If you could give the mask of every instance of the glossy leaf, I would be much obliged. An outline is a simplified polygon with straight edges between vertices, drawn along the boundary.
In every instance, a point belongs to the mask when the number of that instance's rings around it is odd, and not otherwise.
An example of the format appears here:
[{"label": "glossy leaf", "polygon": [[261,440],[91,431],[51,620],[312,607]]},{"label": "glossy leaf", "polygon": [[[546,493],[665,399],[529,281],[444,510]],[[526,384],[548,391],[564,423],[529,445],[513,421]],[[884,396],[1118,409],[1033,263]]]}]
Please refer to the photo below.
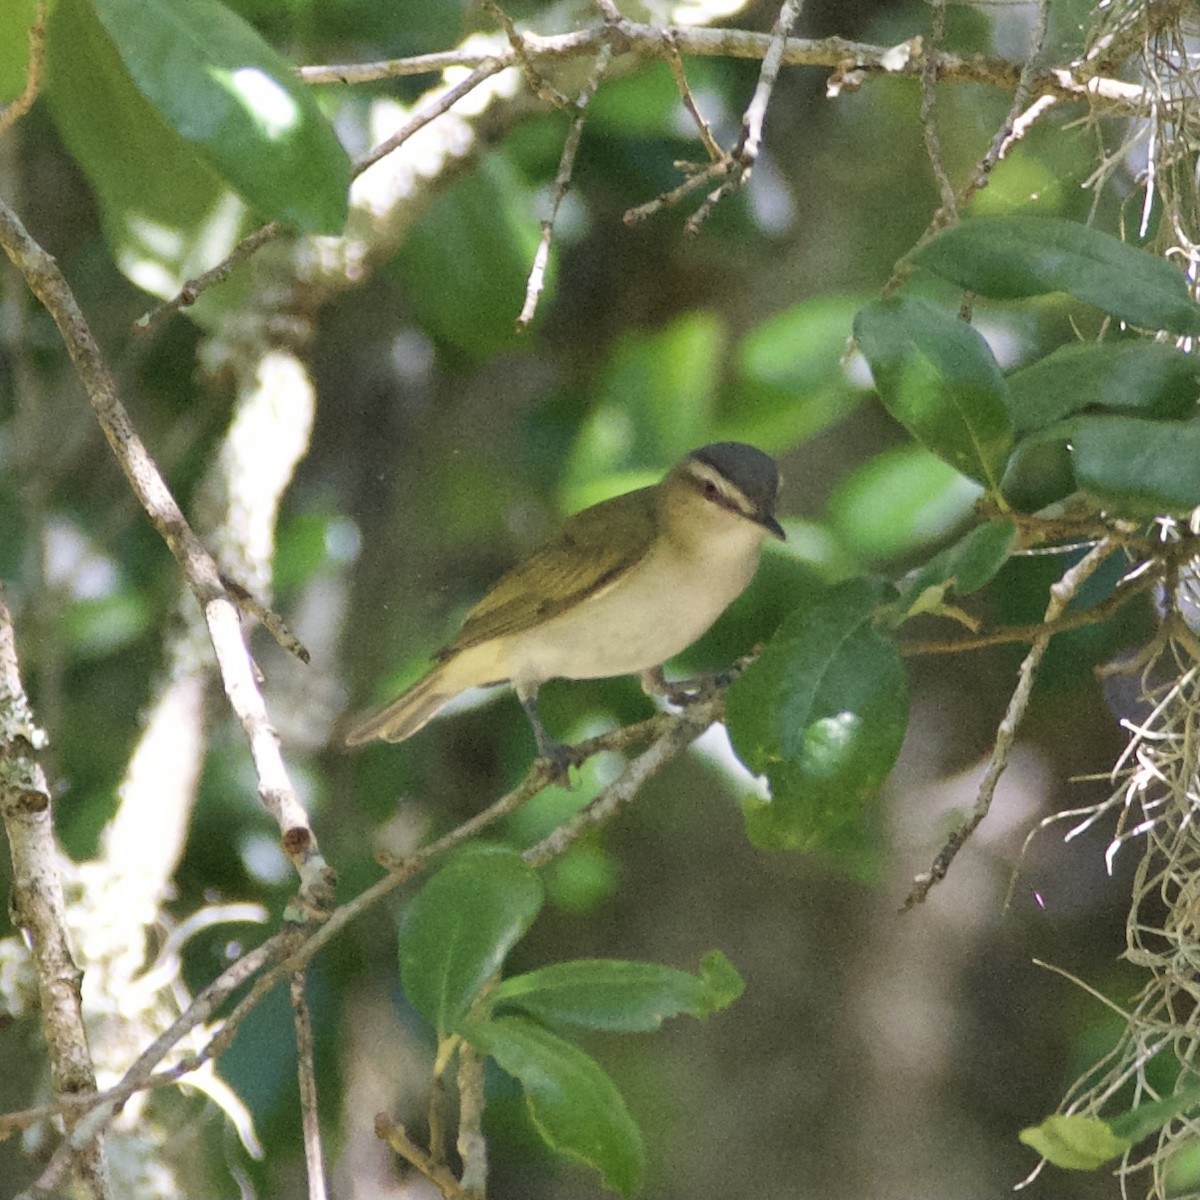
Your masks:
[{"label": "glossy leaf", "polygon": [[460,1032],[479,1052],[491,1056],[499,1067],[522,1085],[532,1122],[550,1147],[560,1154],[598,1169],[608,1187],[627,1197],[636,1191],[644,1168],[644,1149],[640,1132],[615,1085],[594,1059],[568,1042],[526,1018],[507,1015],[490,1021],[465,1023]]},{"label": "glossy leaf", "polygon": [[884,406],[916,439],[956,469],[993,489],[997,486],[1012,443],[1012,428],[1007,409],[1007,385],[986,342],[974,328],[924,299],[895,297],[870,303],[858,312],[854,325],[855,340],[870,366],[878,393]]},{"label": "glossy leaf", "polygon": [[495,1006],[515,1007],[546,1023],[614,1032],[656,1031],[665,1019],[682,1014],[702,1018],[723,1009],[739,997],[745,985],[732,964],[720,951],[713,951],[704,957],[699,976],[656,963],[590,959],[559,963],[505,980],[491,996]]},{"label": "glossy leaf", "polygon": [[1074,470],[1077,486],[1123,515],[1183,514],[1200,505],[1200,422],[1157,422],[1130,417],[1100,416],[1076,418],[1072,440]]},{"label": "glossy leaf", "polygon": [[1162,258],[1124,243],[1108,233],[1061,218],[1007,215],[976,217],[942,233],[913,255],[911,261],[977,294],[998,299],[1015,299],[1065,291],[1135,326],[1181,334],[1200,334],[1200,307],[1191,299],[1183,273]]},{"label": "glossy leaf", "polygon": [[172,131],[133,84],[88,0],[59,0],[51,18],[47,46],[46,95],[61,137],[86,175],[98,201],[106,240],[121,271],[139,287],[162,298],[175,294],[185,280],[224,256],[246,227],[246,208],[198,153]]},{"label": "glossy leaf", "polygon": [[[174,132],[186,141],[266,219],[275,219],[306,232],[338,234],[346,221],[351,162],[310,91],[297,81],[290,66],[249,24],[216,0],[89,0],[133,84]],[[74,69],[90,70],[88,59],[79,60]]]},{"label": "glossy leaf", "polygon": [[727,725],[736,752],[750,770],[768,777],[771,800],[749,799],[743,804],[749,838],[761,848],[806,849],[844,844],[846,832],[863,826],[869,804],[891,770],[903,740],[909,714],[905,672],[894,640],[874,627],[875,611],[891,597],[885,585],[857,578],[830,589],[821,601],[792,613],[748,670],[731,686],[727,698]]},{"label": "glossy leaf", "polygon": [[1048,1117],[1037,1126],[1027,1127],[1019,1132],[1019,1140],[1036,1151],[1046,1160],[1059,1167],[1076,1170],[1094,1170],[1124,1153],[1131,1147],[1132,1142],[1113,1133],[1108,1123],[1096,1116],[1055,1114]]},{"label": "glossy leaf", "polygon": [[935,611],[945,600],[948,594],[968,595],[982,588],[996,575],[1009,559],[1016,542],[1016,529],[1011,521],[1003,520],[981,524],[904,579],[900,596],[891,610],[896,614],[895,624],[917,613]]},{"label": "glossy leaf", "polygon": [[544,896],[540,877],[516,852],[501,848],[480,847],[461,853],[438,872],[412,899],[399,933],[401,981],[408,998],[442,1038],[455,1030],[488,980],[499,970],[509,950],[529,927],[542,906]]},{"label": "glossy leaf", "polygon": [[1010,410],[1017,433],[1038,430],[1073,413],[1095,408],[1137,414],[1156,419],[1182,419],[1194,412],[1200,388],[1200,360],[1165,344],[1139,341],[1094,344],[1075,344],[1060,348],[1039,361],[1008,376]]}]

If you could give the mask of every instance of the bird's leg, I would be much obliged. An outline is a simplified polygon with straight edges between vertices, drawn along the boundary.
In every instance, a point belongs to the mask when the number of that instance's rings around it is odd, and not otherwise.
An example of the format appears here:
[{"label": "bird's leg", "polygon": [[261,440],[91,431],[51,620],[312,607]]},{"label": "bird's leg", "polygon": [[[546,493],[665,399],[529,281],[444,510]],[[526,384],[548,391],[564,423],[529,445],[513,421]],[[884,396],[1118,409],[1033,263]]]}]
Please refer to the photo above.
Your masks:
[{"label": "bird's leg", "polygon": [[569,767],[582,765],[577,748],[559,741],[550,735],[543,724],[537,706],[537,687],[530,688],[517,687],[517,696],[533,730],[539,759],[545,760],[550,766],[554,778],[564,784],[569,784]]},{"label": "bird's leg", "polygon": [[661,665],[643,672],[640,677],[641,685],[645,693],[652,697],[661,697],[671,704],[680,707],[705,699],[730,683],[734,677],[733,672],[717,672],[703,674],[690,679],[667,682]]}]

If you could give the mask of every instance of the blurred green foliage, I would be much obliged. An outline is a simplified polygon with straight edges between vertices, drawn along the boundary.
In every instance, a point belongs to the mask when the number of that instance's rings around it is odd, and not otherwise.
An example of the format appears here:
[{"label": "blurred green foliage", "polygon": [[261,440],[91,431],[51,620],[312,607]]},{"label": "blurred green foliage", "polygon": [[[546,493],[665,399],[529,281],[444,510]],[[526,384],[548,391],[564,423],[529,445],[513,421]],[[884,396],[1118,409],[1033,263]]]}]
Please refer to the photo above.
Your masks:
[{"label": "blurred green foliage", "polygon": [[[934,558],[971,526],[982,487],[945,460],[1000,488],[1013,507],[1034,509],[1084,487],[1115,505],[1182,507],[1194,500],[1199,459],[1187,365],[1140,340],[1086,347],[1065,379],[1036,379],[1105,317],[1058,291],[1019,304],[979,302],[973,332],[953,315],[974,251],[950,239],[923,259],[957,283],[919,272],[905,292],[935,353],[918,389],[894,343],[902,404],[876,405],[862,356],[848,354],[853,324],[924,230],[938,194],[923,157],[915,80],[876,81],[827,102],[820,70],[785,70],[774,95],[763,157],[745,194],[727,199],[695,240],[674,209],[627,229],[620,214],[681,182],[676,161],[704,157],[663,62],[603,84],[590,111],[536,323],[524,336],[513,330],[569,117],[556,109],[482,126],[484,141],[427,185],[394,254],[372,277],[281,312],[244,312],[280,265],[268,252],[148,339],[132,326],[153,300],[219,258],[258,217],[335,233],[349,173],[331,129],[358,155],[374,99],[414,99],[429,78],[320,89],[294,175],[268,165],[268,143],[181,128],[212,107],[213,93],[165,69],[137,87],[128,53],[147,49],[136,21],[108,34],[93,0],[58,0],[52,9],[45,96],[7,141],[0,181],[77,288],[139,428],[190,515],[204,510],[205,484],[232,408],[241,321],[265,320],[302,347],[320,393],[312,448],[285,500],[273,566],[274,596],[320,653],[301,681],[255,633],[273,717],[346,898],[378,876],[371,844],[383,824],[414,838],[454,826],[524,775],[534,751],[521,712],[508,694],[440,722],[401,749],[379,745],[350,760],[334,744],[341,711],[386,696],[414,677],[489,583],[576,508],[655,479],[685,450],[715,439],[749,440],[781,458],[789,544],[769,550],[754,585],[671,671],[718,669],[784,630],[766,661],[782,690],[798,686],[786,645],[818,637],[805,618],[833,596],[832,622],[871,570],[896,578],[932,560],[921,595],[967,567],[995,578],[971,608],[985,620],[1036,621],[1064,559]],[[944,815],[919,804],[901,831],[884,803],[981,758],[1012,680],[1009,658],[901,671],[892,638],[869,623],[882,588],[852,612],[846,688],[824,687],[829,719],[863,680],[881,688],[871,739],[829,773],[825,859],[772,855],[748,845],[738,805],[754,784],[722,745],[671,767],[638,808],[542,873],[550,904],[512,953],[519,971],[586,956],[694,963],[709,944],[731,946],[749,991],[713,1028],[595,1052],[670,1115],[644,1122],[655,1195],[788,1195],[901,1194],[910,1183],[872,1189],[874,1157],[902,1168],[917,1134],[927,1189],[969,1195],[1025,1172],[1015,1132],[1054,1107],[1073,1046],[1089,1033],[1077,1010],[1037,1004],[1025,940],[1007,987],[1023,1027],[993,1030],[948,943],[985,962],[1000,942],[1066,930],[1081,973],[1116,954],[1123,917],[1092,884],[1097,863],[1071,867],[1075,908],[933,931],[924,951],[940,965],[936,996],[915,988],[889,1008],[947,1012],[941,1037],[922,1044],[922,1111],[864,1137],[860,1110],[913,1067],[874,1015],[875,969],[900,891],[936,850]],[[174,565],[138,511],[79,395],[53,328],[10,273],[0,280],[0,562],[34,706],[49,731],[59,833],[73,856],[93,854],[116,799],[180,604]],[[1171,269],[1110,245],[1132,182],[1085,192],[1096,141],[1064,104],[1000,161],[954,239],[979,236],[981,218],[1059,217],[1077,268],[1098,235],[1113,258],[1084,297],[1132,319],[1190,330],[1196,315]],[[387,1077],[386,1099],[420,1125],[429,1034],[396,981],[393,911],[372,913],[340,936],[314,969],[323,1112],[336,1155],[372,1117],[342,1105],[371,1071]],[[258,899],[278,915],[293,889],[239,732],[214,688],[197,806],[171,909],[180,919],[215,900]],[[229,3],[286,62],[357,61],[444,49],[489,21],[482,10],[445,2]],[[230,1162],[263,1197],[294,1194],[296,1096],[287,1008],[279,995],[252,1015],[220,1069],[247,1103],[272,1153],[254,1164],[228,1145],[221,1118],[191,1097],[210,1195],[230,1191]],[[1090,669],[1149,632],[1145,608],[1056,644],[1039,681],[1048,775],[1103,771],[1115,742]],[[489,1083],[496,1197],[562,1194],[564,1178],[537,1147],[519,1090],[497,1072]],[[963,183],[1011,102],[995,88],[951,84],[937,96],[941,146],[953,180]],[[547,686],[544,709],[552,731],[574,738],[653,711],[633,680]],[[928,5],[864,2],[813,8],[809,30],[893,44],[928,29]],[[755,81],[756,63],[687,60],[697,105],[728,143]],[[601,759],[509,820],[503,838],[522,849],[595,796],[614,768]],[[949,7],[950,49],[1011,55],[1028,30],[1007,6]],[[20,92],[31,0],[0,4],[0,103]],[[187,983],[203,987],[241,943],[224,927],[200,934],[184,953]],[[947,434],[964,343],[991,397]],[[1046,59],[1077,54],[1089,6],[1055,3]],[[34,1102],[29,1046],[2,1087],[6,1107]],[[908,687],[918,716],[893,794],[877,797],[908,716]],[[749,678],[741,718],[752,733],[786,706],[756,697]],[[26,1179],[31,1168],[11,1139],[0,1147],[0,1178]],[[1050,421],[1082,413],[1083,459]],[[777,770],[769,735],[744,755],[754,770]],[[1101,1194],[1074,1177],[1041,1194],[1065,1200]],[[572,14],[527,6],[532,27],[571,26]],[[1080,599],[1093,604],[1117,585],[1117,562]],[[1110,386],[1125,345],[1145,368]],[[974,1079],[1004,1037],[1005,1073]],[[1048,268],[1028,291],[1071,290]],[[505,1056],[537,1060],[518,1031]],[[565,1176],[580,1197],[597,1185],[584,1174]],[[745,21],[765,29],[774,14],[755,8]],[[1054,721],[1083,712],[1067,738]]]}]

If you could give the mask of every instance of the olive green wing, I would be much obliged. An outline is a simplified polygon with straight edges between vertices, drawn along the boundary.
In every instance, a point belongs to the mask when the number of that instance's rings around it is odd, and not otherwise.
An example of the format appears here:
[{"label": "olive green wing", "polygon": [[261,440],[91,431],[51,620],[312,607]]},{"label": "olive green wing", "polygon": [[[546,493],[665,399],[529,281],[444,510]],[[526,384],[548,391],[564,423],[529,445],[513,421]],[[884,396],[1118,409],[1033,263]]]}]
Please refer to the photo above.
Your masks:
[{"label": "olive green wing", "polygon": [[483,599],[470,610],[457,637],[435,656],[442,661],[468,648],[497,637],[518,633],[560,614],[593,593],[612,584],[644,558],[653,541],[656,530],[652,489],[645,488],[610,499],[577,513],[567,521],[557,536],[499,579]]}]

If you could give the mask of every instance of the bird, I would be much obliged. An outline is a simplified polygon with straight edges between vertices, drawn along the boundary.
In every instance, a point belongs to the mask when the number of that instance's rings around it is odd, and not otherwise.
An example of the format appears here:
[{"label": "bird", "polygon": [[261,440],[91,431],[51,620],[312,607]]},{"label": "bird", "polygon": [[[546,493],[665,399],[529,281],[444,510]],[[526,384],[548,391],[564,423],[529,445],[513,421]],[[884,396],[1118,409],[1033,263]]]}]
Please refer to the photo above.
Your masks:
[{"label": "bird", "polygon": [[418,732],[461,692],[477,687],[511,683],[532,727],[538,755],[565,777],[573,750],[548,734],[537,709],[538,690],[549,678],[586,679],[639,675],[646,693],[678,698],[678,688],[664,681],[663,664],[698,639],[746,588],[756,572],[765,538],[787,538],[775,515],[781,479],[774,459],[756,447],[737,442],[716,442],[688,452],[656,484],[613,497],[569,516],[557,535],[503,575],[466,616],[457,636],[435,654],[432,669],[396,699],[351,724],[343,740],[352,748],[376,739],[400,743]]}]

